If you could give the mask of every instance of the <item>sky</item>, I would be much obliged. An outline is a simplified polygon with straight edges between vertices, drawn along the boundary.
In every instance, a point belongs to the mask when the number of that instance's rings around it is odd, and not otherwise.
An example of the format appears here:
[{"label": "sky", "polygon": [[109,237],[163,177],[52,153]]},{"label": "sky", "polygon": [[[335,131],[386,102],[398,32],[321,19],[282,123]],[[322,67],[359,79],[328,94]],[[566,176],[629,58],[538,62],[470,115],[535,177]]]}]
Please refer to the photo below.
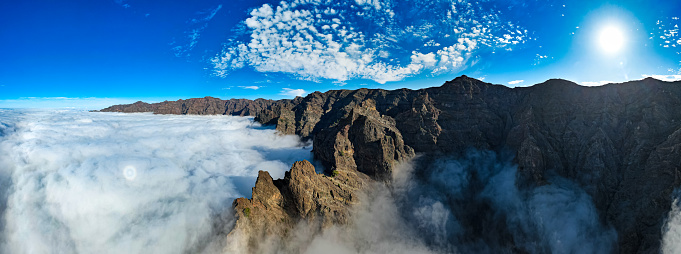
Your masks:
[{"label": "sky", "polygon": [[553,78],[567,79],[583,85],[596,85],[640,79],[650,76],[664,80],[681,80],[681,37],[679,33],[681,2],[653,0],[602,1],[436,0],[348,0],[344,1],[306,0],[265,1],[258,0],[154,1],[140,0],[0,1],[0,108],[48,107],[55,108],[69,107],[93,109],[140,100],[152,102],[210,96],[226,99],[233,98],[291,98],[312,92],[336,89],[379,88],[388,89],[433,87],[461,75],[511,87],[532,85]]}]

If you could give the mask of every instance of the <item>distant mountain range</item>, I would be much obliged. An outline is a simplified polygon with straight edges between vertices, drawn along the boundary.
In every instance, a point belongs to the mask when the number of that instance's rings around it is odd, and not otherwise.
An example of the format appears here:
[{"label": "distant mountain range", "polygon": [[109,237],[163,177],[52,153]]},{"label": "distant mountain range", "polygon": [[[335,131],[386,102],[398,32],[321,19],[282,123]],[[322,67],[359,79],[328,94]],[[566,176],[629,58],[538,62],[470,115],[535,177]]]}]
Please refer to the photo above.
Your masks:
[{"label": "distant mountain range", "polygon": [[[251,199],[240,198],[233,203],[238,219],[232,232],[249,235],[249,248],[255,248],[263,236],[287,237],[288,232],[300,220],[319,223],[321,228],[348,222],[349,208],[361,201],[357,194],[378,181],[390,185],[396,165],[420,155],[426,157],[461,156],[470,149],[511,154],[517,167],[517,185],[540,186],[551,184],[550,175],[554,174],[576,183],[592,198],[600,221],[617,231],[617,245],[612,250],[622,253],[644,253],[659,252],[662,228],[673,201],[673,192],[681,183],[681,82],[665,82],[649,78],[643,80],[586,88],[566,80],[554,79],[529,87],[511,88],[461,76],[441,86],[417,90],[402,89],[396,90],[367,89],[315,92],[292,100],[238,99],[225,100],[209,97],[149,104],[142,102],[108,107],[102,112],[152,112],[158,114],[211,114],[253,116],[260,123],[274,125],[283,134],[295,134],[314,142],[314,157],[326,167],[326,174],[317,174],[309,162],[296,162],[283,180],[273,180],[267,172],[260,173]],[[523,247],[501,243],[514,253],[525,253]],[[499,242],[513,242],[513,235],[504,235]],[[416,168],[427,172],[428,167]]]}]

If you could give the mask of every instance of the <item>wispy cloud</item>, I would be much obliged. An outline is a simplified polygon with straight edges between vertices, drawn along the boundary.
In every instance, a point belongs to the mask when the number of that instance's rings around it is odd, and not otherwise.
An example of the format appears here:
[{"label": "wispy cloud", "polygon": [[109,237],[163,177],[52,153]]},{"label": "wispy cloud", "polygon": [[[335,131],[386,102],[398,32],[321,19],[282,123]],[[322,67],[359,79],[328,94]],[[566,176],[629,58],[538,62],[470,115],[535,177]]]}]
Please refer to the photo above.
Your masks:
[{"label": "wispy cloud", "polygon": [[524,80],[516,80],[508,82],[509,85],[516,85],[520,84],[524,82]]},{"label": "wispy cloud", "polygon": [[[191,50],[193,50],[198,43],[202,33],[208,26],[208,22],[212,20],[218,12],[218,11],[222,9],[222,5],[218,5],[216,8],[203,11],[196,13],[202,17],[193,18],[187,22],[191,28],[183,33],[185,34],[183,41],[181,40],[182,45],[175,46],[171,49],[175,52],[175,56],[178,57],[189,56]],[[177,42],[174,41],[171,45],[175,45]]]},{"label": "wispy cloud", "polygon": [[244,89],[246,89],[257,90],[261,88],[261,86],[237,86]]},{"label": "wispy cloud", "polygon": [[200,18],[195,18],[189,21],[189,23],[194,23],[192,24],[207,22],[213,19],[218,12],[222,9],[222,5],[218,5],[216,8],[203,11],[197,13],[197,15],[200,15],[204,17]]},{"label": "wispy cloud", "polygon": [[131,6],[126,2],[129,0],[114,0],[115,3],[118,4],[127,9],[128,8]]},{"label": "wispy cloud", "polygon": [[309,93],[302,89],[295,89],[287,88],[283,88],[280,93],[280,95],[283,95],[293,97],[303,96]]}]

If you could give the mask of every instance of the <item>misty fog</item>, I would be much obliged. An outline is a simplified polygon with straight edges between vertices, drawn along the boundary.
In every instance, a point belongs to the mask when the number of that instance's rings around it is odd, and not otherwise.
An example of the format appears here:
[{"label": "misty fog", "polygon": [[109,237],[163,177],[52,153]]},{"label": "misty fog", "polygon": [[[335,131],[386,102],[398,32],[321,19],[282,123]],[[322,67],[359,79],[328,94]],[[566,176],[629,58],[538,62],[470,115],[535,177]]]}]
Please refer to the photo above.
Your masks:
[{"label": "misty fog", "polygon": [[521,249],[532,253],[610,253],[616,247],[617,237],[614,228],[599,221],[597,212],[590,197],[577,185],[559,177],[551,177],[548,185],[520,188],[516,184],[516,166],[511,163],[512,157],[499,156],[496,152],[471,150],[459,158],[448,157],[418,158],[409,163],[403,163],[395,172],[392,186],[378,184],[370,191],[371,196],[362,197],[365,201],[355,209],[352,223],[347,226],[337,226],[312,239],[308,253],[317,253],[328,248],[334,251],[324,253],[513,253]]}]

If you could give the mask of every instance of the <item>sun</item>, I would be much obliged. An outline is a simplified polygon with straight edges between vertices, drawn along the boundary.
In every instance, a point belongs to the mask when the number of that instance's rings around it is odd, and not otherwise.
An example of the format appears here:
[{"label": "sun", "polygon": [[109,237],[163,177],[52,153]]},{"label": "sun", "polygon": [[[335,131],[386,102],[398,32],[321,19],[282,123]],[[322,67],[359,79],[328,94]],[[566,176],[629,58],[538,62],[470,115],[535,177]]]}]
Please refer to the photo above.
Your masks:
[{"label": "sun", "polygon": [[620,27],[613,25],[604,26],[599,32],[598,37],[598,43],[600,47],[605,53],[612,54],[616,53],[622,50],[624,46],[625,42],[625,36]]}]

